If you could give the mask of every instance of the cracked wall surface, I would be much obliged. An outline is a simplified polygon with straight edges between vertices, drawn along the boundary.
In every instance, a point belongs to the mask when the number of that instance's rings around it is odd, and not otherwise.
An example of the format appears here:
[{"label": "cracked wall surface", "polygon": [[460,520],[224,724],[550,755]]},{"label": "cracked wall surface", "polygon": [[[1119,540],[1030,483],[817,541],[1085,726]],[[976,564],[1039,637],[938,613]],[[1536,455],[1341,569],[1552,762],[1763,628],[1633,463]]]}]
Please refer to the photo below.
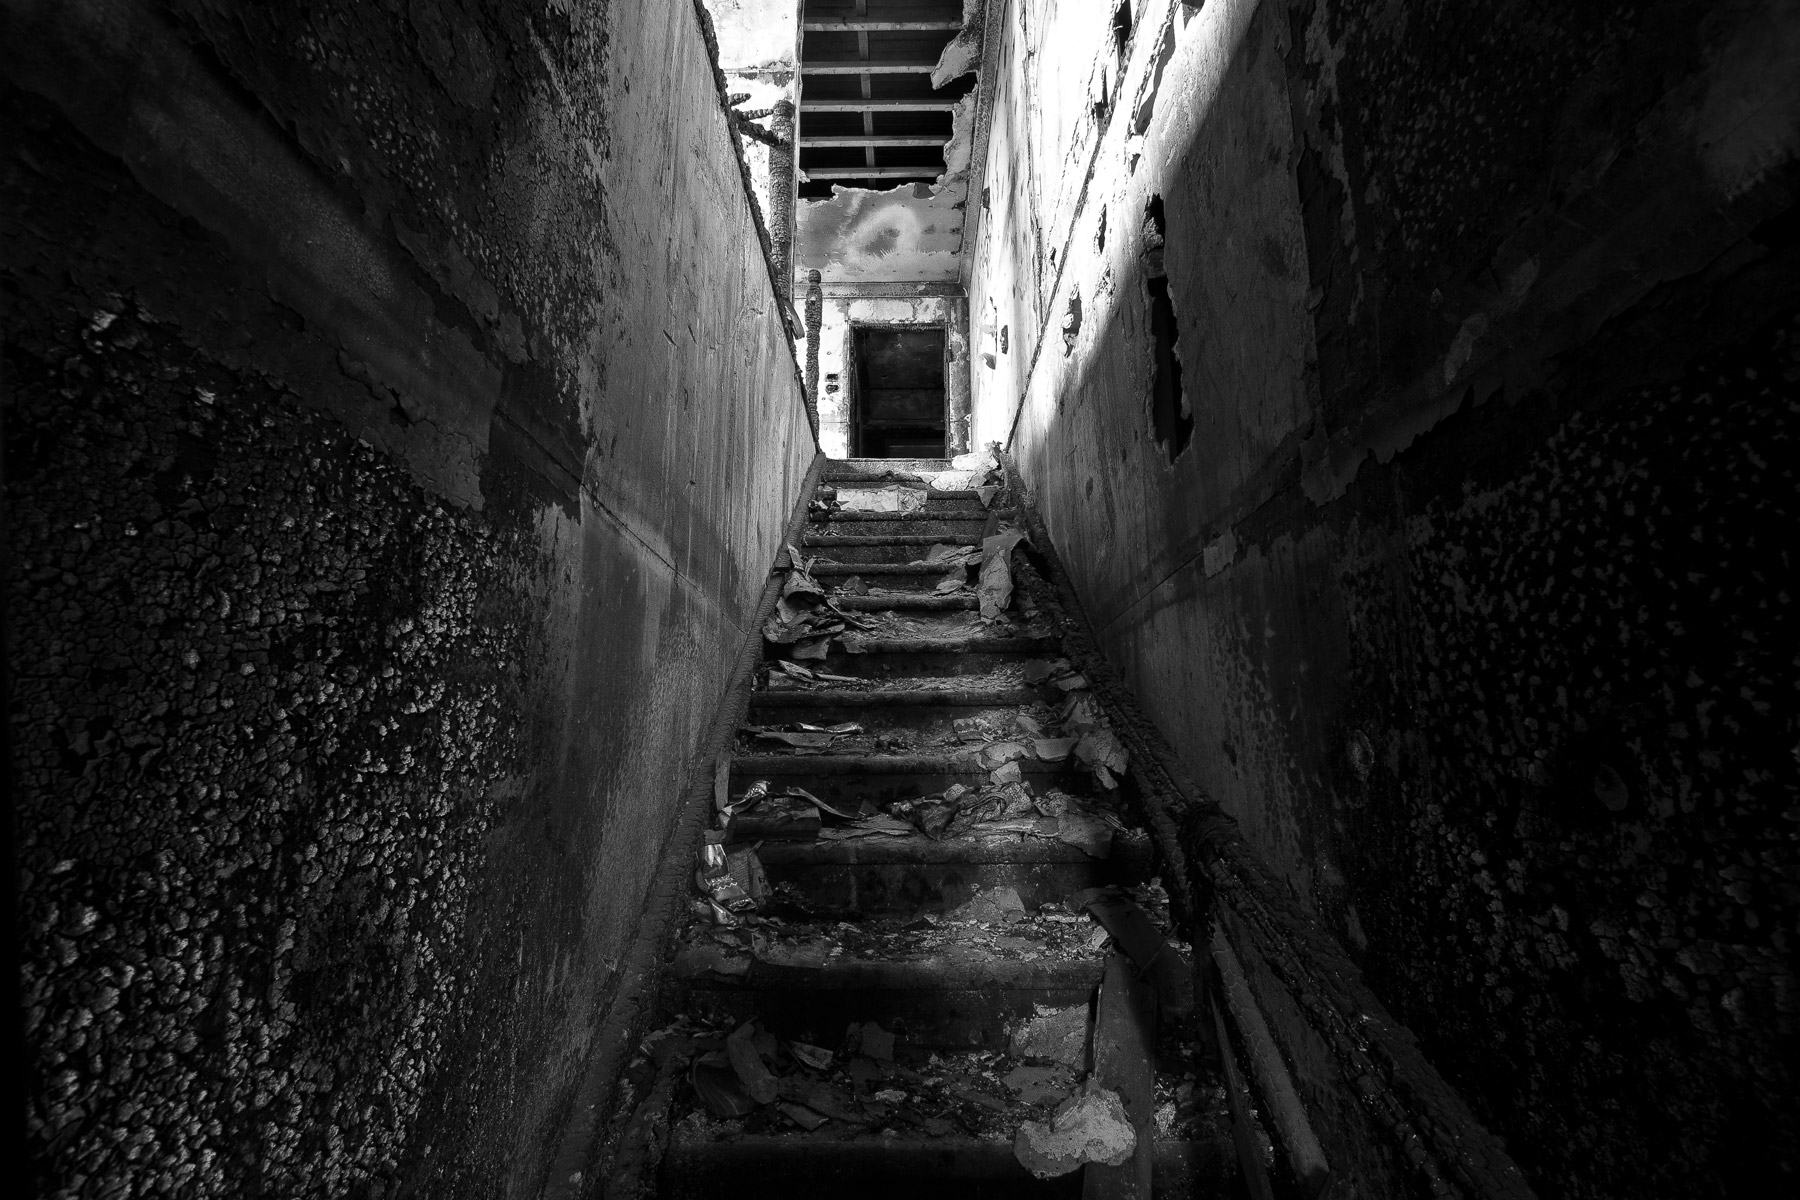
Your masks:
[{"label": "cracked wall surface", "polygon": [[[1008,15],[970,300],[975,441],[1008,440],[1107,647],[1191,770],[1347,949],[1373,988],[1547,1196],[1732,1195],[1797,1171],[1792,939],[1796,934],[1792,552],[1766,532],[1793,523],[1791,440],[1800,368],[1794,208],[1800,113],[1800,25],[1790,4],[1481,5],[1215,0],[1201,7],[1143,0],[1122,52],[1086,7],[1022,2]],[[1171,461],[1152,421],[1149,280],[1165,270],[1192,441]],[[1296,1057],[1295,1073],[1323,1112],[1331,1067]],[[1366,1184],[1393,1168],[1339,1149]],[[1166,215],[1161,246],[1145,220],[1153,197]]]},{"label": "cracked wall surface", "polygon": [[0,9],[5,127],[3,254],[11,665],[32,1181],[44,1195],[535,1195],[680,795],[813,451],[798,379],[701,31],[689,5],[401,2],[286,8],[216,3],[50,5],[18,0]]}]

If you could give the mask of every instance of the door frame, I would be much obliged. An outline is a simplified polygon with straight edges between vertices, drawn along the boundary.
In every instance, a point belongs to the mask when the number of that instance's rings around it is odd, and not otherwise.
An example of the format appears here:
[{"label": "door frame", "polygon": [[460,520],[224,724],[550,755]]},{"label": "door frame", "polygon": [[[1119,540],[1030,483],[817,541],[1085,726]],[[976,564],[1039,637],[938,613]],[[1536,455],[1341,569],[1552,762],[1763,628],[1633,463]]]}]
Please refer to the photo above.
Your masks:
[{"label": "door frame", "polygon": [[845,375],[844,386],[848,393],[847,412],[849,424],[848,447],[852,458],[863,457],[863,429],[862,410],[864,401],[860,357],[858,353],[858,333],[864,330],[937,330],[941,333],[942,422],[946,455],[950,448],[950,385],[952,320],[945,319],[933,321],[857,320],[848,321],[844,357]]}]

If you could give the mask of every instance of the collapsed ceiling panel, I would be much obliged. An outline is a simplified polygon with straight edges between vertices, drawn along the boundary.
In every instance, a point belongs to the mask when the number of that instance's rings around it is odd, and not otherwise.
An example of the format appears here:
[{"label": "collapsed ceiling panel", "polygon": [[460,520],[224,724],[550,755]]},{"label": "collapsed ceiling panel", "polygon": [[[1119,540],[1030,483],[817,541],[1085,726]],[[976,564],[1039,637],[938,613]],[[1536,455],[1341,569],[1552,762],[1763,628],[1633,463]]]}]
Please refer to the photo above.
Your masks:
[{"label": "collapsed ceiling panel", "polygon": [[985,0],[806,0],[802,18],[798,241],[800,270],[818,269],[828,282],[924,281],[955,278],[961,242]]}]

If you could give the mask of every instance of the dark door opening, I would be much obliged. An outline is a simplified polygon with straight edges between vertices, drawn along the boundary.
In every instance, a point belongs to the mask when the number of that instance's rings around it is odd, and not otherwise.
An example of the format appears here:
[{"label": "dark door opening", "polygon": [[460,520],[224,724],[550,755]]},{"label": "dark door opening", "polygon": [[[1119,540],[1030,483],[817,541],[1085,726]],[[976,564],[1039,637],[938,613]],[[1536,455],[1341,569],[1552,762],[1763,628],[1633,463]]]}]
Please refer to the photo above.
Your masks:
[{"label": "dark door opening", "polygon": [[855,327],[853,336],[857,391],[852,453],[858,457],[942,458],[946,449],[945,394],[945,331],[941,328],[899,328]]}]

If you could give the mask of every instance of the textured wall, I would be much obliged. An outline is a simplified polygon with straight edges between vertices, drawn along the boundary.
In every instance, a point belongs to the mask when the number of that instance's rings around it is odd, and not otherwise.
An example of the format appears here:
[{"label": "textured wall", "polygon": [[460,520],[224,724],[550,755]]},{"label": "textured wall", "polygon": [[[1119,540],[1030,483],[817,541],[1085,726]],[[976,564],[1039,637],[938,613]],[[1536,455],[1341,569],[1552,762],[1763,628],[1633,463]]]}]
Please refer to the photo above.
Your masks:
[{"label": "textured wall", "polygon": [[0,9],[4,307],[11,661],[33,1174],[46,1195],[534,1195],[645,886],[813,450],[795,373],[696,16],[689,5],[410,3],[261,6],[9,3]]},{"label": "textured wall", "polygon": [[[1800,108],[1800,20],[1791,4],[1461,5],[1216,0],[1198,9],[1140,3],[1119,98],[1071,120],[1072,79],[1100,76],[1111,50],[1089,36],[1081,69],[1025,49],[1074,6],[1015,5],[993,143],[971,313],[1011,334],[987,371],[978,334],[974,372],[978,439],[1007,434],[1114,659],[1192,769],[1359,962],[1370,983],[1548,1196],[1729,1195],[1797,1166],[1792,946],[1800,905],[1795,875],[1794,559],[1779,531],[1795,520],[1792,446],[1800,347],[1794,208]],[[1193,439],[1172,461],[1152,421],[1146,203],[1164,199],[1167,273]],[[1083,182],[1079,203],[1028,184],[1033,174]]]}]

